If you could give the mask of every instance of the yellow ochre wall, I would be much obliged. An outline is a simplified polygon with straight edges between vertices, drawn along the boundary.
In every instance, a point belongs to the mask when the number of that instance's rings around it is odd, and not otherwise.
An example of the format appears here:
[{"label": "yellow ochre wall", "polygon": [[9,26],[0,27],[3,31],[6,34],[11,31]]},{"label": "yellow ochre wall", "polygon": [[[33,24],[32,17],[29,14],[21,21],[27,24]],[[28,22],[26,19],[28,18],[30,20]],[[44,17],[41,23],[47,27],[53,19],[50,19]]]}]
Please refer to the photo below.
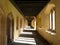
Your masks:
[{"label": "yellow ochre wall", "polygon": [[[49,15],[52,8],[56,6],[56,2],[55,4],[56,0],[51,0],[43,9],[37,16],[37,29],[38,33],[44,37],[51,45],[57,45],[56,42],[56,38],[57,40],[56,35],[52,35],[46,32],[47,29],[48,31],[49,27]],[[57,24],[56,23],[56,25],[57,25]]]},{"label": "yellow ochre wall", "polygon": [[[4,11],[5,12],[4,17],[7,18],[7,15],[11,12],[13,14],[14,22],[14,40],[19,36],[20,32],[20,21],[19,20],[22,19],[23,21],[23,16],[22,15],[14,6],[9,0],[0,0],[0,7],[2,7]],[[6,33],[6,29],[4,29],[8,27],[6,27],[7,23],[6,25],[6,21],[4,22],[5,24],[5,28],[3,26],[4,31],[5,30],[5,35],[4,33],[5,37],[4,43],[2,40],[3,44],[0,43],[0,45],[8,45],[6,44],[7,40],[6,42],[7,38]],[[16,25],[17,17],[19,17],[18,21],[18,30],[16,29]],[[2,34],[2,33],[1,32],[1,34]],[[1,36],[0,35],[0,37],[1,37]]]},{"label": "yellow ochre wall", "polygon": [[[38,14],[37,19],[37,30],[39,33],[41,35],[48,41],[52,44],[50,45],[60,45],[60,0],[51,0],[46,7],[41,11],[42,12]],[[55,26],[56,30],[56,35],[52,35],[47,33],[46,30],[50,29],[49,28],[49,15],[50,11],[49,10],[51,9],[48,9],[52,7],[53,6],[48,5],[51,4],[55,4],[56,9],[55,7],[56,14],[56,18],[55,22],[56,20],[55,24],[56,28]],[[47,6],[48,6],[48,7],[47,8]],[[50,6],[51,7],[49,7],[49,6]],[[38,23],[39,22],[41,23]],[[39,24],[39,25],[38,26],[38,24]],[[41,26],[41,27],[40,28],[40,26]]]},{"label": "yellow ochre wall", "polygon": [[28,23],[27,19],[24,19],[24,27],[25,29],[28,25]]},{"label": "yellow ochre wall", "polygon": [[56,45],[60,45],[60,0],[57,0],[55,1],[56,5]]}]

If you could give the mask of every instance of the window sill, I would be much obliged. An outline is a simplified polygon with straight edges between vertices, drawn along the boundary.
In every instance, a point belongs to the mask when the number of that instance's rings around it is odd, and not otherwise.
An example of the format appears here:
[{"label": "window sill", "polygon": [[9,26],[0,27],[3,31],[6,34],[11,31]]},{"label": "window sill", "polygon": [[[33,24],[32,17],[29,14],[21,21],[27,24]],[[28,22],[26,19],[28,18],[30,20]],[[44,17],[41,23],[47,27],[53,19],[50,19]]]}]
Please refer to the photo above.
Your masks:
[{"label": "window sill", "polygon": [[46,30],[46,32],[52,35],[56,35],[56,32],[53,30]]}]

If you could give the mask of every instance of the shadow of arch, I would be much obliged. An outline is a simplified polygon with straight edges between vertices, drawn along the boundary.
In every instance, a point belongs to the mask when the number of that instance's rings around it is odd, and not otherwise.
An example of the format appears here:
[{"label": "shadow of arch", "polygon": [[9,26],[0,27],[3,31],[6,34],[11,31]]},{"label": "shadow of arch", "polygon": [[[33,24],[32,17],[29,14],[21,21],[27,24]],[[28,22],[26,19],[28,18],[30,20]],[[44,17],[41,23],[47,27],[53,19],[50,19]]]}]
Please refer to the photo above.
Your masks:
[{"label": "shadow of arch", "polygon": [[12,13],[10,12],[7,17],[7,45],[11,44],[13,42],[14,36],[14,18]]}]

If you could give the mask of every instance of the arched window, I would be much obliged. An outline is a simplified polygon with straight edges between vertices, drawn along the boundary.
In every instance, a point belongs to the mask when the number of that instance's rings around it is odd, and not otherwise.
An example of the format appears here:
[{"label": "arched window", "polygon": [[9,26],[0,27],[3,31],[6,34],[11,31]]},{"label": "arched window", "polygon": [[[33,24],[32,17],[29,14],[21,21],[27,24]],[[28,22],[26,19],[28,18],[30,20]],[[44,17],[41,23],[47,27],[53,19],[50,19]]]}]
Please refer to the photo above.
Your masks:
[{"label": "arched window", "polygon": [[55,30],[55,8],[53,8],[50,13],[50,28],[51,30]]},{"label": "arched window", "polygon": [[49,30],[46,30],[46,32],[50,33],[52,35],[56,35],[55,24],[55,17],[56,15],[55,10],[55,6],[51,11],[49,17],[50,17],[49,20],[50,21],[49,25],[50,23]]}]

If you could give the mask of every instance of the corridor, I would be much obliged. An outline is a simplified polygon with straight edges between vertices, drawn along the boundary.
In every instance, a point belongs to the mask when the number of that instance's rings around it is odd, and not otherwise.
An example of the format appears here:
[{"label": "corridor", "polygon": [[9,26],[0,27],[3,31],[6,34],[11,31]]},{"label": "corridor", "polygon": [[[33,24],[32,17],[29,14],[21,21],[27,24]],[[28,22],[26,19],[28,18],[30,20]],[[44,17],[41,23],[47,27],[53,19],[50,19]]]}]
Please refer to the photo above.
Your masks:
[{"label": "corridor", "polygon": [[15,41],[13,45],[50,45],[45,39],[38,34],[36,30],[24,30],[16,40],[15,38]]},{"label": "corridor", "polygon": [[28,0],[0,0],[0,45],[60,45],[60,9],[59,11],[60,7],[60,0],[56,1],[58,0],[35,0],[37,1],[31,0],[26,1]]}]

